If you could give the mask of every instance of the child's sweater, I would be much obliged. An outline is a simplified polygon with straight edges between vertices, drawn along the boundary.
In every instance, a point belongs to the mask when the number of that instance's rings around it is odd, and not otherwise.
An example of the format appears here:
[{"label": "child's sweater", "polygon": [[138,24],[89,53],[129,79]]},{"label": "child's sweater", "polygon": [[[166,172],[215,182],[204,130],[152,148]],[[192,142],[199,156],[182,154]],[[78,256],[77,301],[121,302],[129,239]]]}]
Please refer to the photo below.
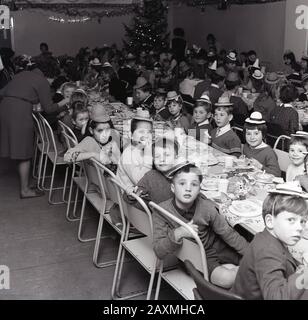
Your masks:
[{"label": "child's sweater", "polygon": [[302,274],[302,282],[300,282],[300,275],[295,272],[298,264],[292,256],[285,245],[277,238],[272,235],[266,228],[265,230],[255,235],[254,239],[250,244],[244,256],[241,261],[239,269],[233,286],[231,290],[245,299],[250,300],[293,300],[300,299],[306,290],[304,285],[296,286],[296,283],[305,283]]},{"label": "child's sweater", "polygon": [[120,158],[120,151],[116,142],[112,140],[105,145],[101,145],[92,137],[88,136],[82,140],[77,146],[68,150],[64,156],[64,160],[68,162],[72,162],[77,157],[79,153],[88,152],[94,152],[100,154],[100,161],[104,164],[108,164],[110,163],[117,164]]},{"label": "child's sweater", "polygon": [[[177,211],[174,202],[174,198],[168,200],[160,204],[160,206],[168,211],[178,218],[187,223],[193,219],[194,223],[199,226],[199,236],[204,246],[205,250],[211,249],[215,241],[223,241],[236,250],[241,255],[243,255],[248,245],[247,241],[241,236],[229,225],[224,217],[218,213],[213,202],[201,194],[200,194],[196,200],[193,208],[184,214]],[[174,229],[180,226],[172,220],[154,211],[153,215],[154,239],[153,243],[155,252],[160,259],[164,259],[167,255],[172,253],[181,247],[182,241],[176,242],[174,235]]]},{"label": "child's sweater", "polygon": [[282,176],[281,175],[281,171],[279,167],[278,158],[276,154],[271,147],[267,145],[263,148],[252,148],[246,143],[244,146],[243,150],[243,154],[247,157],[249,158],[253,158],[260,162],[263,165],[262,170],[265,170],[267,173],[272,174],[278,177]]},{"label": "child's sweater", "polygon": [[188,130],[188,129],[190,125],[189,120],[185,115],[181,114],[181,115],[175,118],[171,117],[169,120],[173,129],[176,128],[183,128],[187,134]]},{"label": "child's sweater", "polygon": [[217,136],[216,135],[218,128],[214,128],[211,133],[212,143],[212,147],[219,150],[224,153],[229,154],[235,155],[236,156],[240,155],[241,151],[241,143],[240,139],[235,132],[231,129],[221,135]]},{"label": "child's sweater", "polygon": [[198,124],[194,122],[193,122],[188,131],[188,135],[192,136],[196,138],[196,140],[204,142],[205,139],[203,134],[204,132],[204,130],[208,130],[208,134],[210,135],[210,133],[213,129],[211,125],[208,120]]}]

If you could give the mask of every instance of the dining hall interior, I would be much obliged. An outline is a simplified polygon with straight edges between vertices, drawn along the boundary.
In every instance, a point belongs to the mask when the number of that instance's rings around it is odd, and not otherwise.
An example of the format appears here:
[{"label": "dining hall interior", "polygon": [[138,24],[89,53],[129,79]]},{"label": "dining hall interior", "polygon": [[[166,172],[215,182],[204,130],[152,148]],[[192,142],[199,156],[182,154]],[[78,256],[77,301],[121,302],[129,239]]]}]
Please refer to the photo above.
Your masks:
[{"label": "dining hall interior", "polygon": [[0,262],[0,300],[173,300],[308,300],[306,277],[308,260],[308,0],[0,0],[0,240],[2,251]]}]

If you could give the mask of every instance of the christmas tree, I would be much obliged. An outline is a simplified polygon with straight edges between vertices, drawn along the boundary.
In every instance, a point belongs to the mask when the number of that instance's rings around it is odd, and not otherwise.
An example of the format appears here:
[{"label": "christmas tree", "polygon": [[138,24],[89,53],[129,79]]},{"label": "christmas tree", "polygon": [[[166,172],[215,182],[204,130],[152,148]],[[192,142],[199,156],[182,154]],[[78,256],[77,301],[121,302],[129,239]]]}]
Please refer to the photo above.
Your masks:
[{"label": "christmas tree", "polygon": [[135,53],[139,53],[144,50],[148,51],[153,50],[159,50],[163,48],[167,48],[169,44],[169,35],[167,32],[167,7],[162,0],[144,0],[143,4],[135,7],[135,14],[131,26],[124,24],[124,26],[126,33],[126,41],[124,41],[124,47],[130,52]]}]

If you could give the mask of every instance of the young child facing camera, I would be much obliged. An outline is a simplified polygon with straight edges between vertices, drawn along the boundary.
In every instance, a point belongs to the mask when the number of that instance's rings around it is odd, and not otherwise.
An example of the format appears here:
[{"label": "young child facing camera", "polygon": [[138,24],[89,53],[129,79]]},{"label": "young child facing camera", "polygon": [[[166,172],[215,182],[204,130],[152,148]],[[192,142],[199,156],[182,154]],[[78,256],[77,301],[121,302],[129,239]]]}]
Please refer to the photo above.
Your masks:
[{"label": "young child facing camera", "polygon": [[224,153],[236,156],[239,156],[241,153],[241,143],[240,139],[235,132],[231,129],[230,122],[233,118],[232,111],[233,104],[230,102],[228,97],[221,96],[216,104],[215,102],[215,108],[214,119],[216,123],[217,127],[211,133],[212,143],[212,147],[221,151]]},{"label": "young child facing camera", "polygon": [[166,99],[166,93],[165,93],[161,91],[157,91],[154,97],[154,101],[153,105],[155,109],[155,113],[153,116],[153,120],[156,121],[165,121],[169,119],[170,117],[170,113],[168,109],[165,105]]},{"label": "young child facing camera", "polygon": [[79,143],[85,136],[89,118],[89,113],[82,103],[76,101],[73,105],[73,109],[72,120],[73,126],[72,130],[76,137]]},{"label": "young child facing camera", "polygon": [[198,141],[200,141],[208,143],[209,134],[212,130],[213,129],[209,121],[211,117],[211,113],[212,105],[207,95],[202,95],[201,98],[196,101],[193,111],[193,121],[191,127],[190,125],[189,134],[195,137]]},{"label": "young child facing camera", "polygon": [[286,177],[286,181],[293,181],[298,179],[298,177],[306,174],[305,165],[306,157],[308,153],[308,132],[297,131],[296,134],[292,134],[292,136],[289,148],[289,157],[291,162],[287,168]]},{"label": "young child facing camera", "polygon": [[[153,142],[152,148],[154,168],[146,173],[137,184],[137,187],[135,193],[143,198],[143,200],[147,202],[152,201],[159,203],[167,200],[171,198],[173,194],[170,187],[171,183],[171,179],[169,178],[169,174],[174,167],[178,159],[179,146],[176,139],[172,139],[167,137],[162,137]],[[124,195],[125,200],[132,204],[138,206],[138,204],[134,198],[129,196]]]},{"label": "young child facing camera", "polygon": [[[200,186],[202,179],[201,171],[195,166],[189,163],[185,163],[176,167],[173,172],[171,187],[174,196],[170,199],[159,205],[168,211],[178,218],[187,223],[198,233],[206,252],[209,276],[212,283],[225,288],[230,288],[234,281],[237,271],[240,258],[245,252],[248,245],[247,241],[236,232],[227,222],[223,216],[218,213],[213,202],[200,193]],[[164,259],[167,255],[172,254],[181,247],[183,238],[191,236],[183,227],[179,227],[176,223],[155,211],[153,214],[154,238],[153,244],[155,253],[160,259]]]},{"label": "young child facing camera", "polygon": [[253,112],[250,117],[245,120],[244,129],[244,135],[246,140],[246,144],[244,145],[243,152],[244,155],[252,160],[253,165],[259,169],[264,170],[268,173],[279,177],[281,176],[281,172],[279,167],[278,158],[276,154],[270,146],[266,144],[263,140],[265,139],[267,130],[266,121],[262,118],[262,114],[259,112]]},{"label": "young child facing camera", "polygon": [[118,165],[117,176],[121,183],[125,186],[128,193],[133,191],[133,190],[139,181],[146,173],[152,169],[152,119],[150,118],[150,114],[148,110],[137,109],[137,113],[131,123],[131,142],[124,150],[122,154]]},{"label": "young child facing camera", "polygon": [[299,263],[293,258],[287,248],[287,246],[294,246],[301,238],[302,233],[304,229],[308,214],[307,202],[295,192],[290,190],[288,194],[270,193],[265,200],[263,204],[263,218],[265,223],[265,227],[264,231],[257,233],[246,252],[242,260],[233,286],[231,290],[245,299],[254,300],[290,300],[301,299],[305,292],[305,286],[298,285],[300,274],[295,272]]},{"label": "young child facing camera", "polygon": [[167,95],[167,101],[168,109],[171,115],[169,119],[169,123],[172,129],[173,128],[183,128],[186,133],[187,133],[189,126],[189,120],[183,113],[183,101],[180,95],[178,94],[174,91],[169,91]]}]

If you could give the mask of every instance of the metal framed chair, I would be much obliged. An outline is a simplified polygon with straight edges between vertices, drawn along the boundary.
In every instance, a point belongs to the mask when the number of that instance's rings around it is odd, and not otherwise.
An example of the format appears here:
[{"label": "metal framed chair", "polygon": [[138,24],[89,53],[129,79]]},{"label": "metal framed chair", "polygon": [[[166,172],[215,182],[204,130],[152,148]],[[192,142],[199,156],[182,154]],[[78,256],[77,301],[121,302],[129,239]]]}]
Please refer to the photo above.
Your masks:
[{"label": "metal framed chair", "polygon": [[100,216],[96,235],[95,244],[93,255],[93,262],[97,268],[102,268],[117,264],[116,263],[116,260],[113,260],[102,262],[99,261],[99,252],[102,245],[102,240],[107,237],[102,236],[104,221],[107,221],[117,233],[121,235],[124,231],[124,227],[122,223],[122,228],[119,226],[114,224],[109,214],[110,209],[113,204],[116,203],[118,204],[118,199],[116,195],[116,190],[114,190],[114,185],[110,182],[110,178],[117,179],[114,173],[101,163],[93,158],[91,161],[95,168],[97,173],[98,181],[99,191],[102,197],[102,207],[99,211]]},{"label": "metal framed chair", "polygon": [[243,151],[243,146],[246,142],[245,139],[243,132],[243,128],[242,128],[238,126],[232,126],[232,130],[235,131],[235,132],[238,136],[240,139],[242,144],[242,148],[241,148]]},{"label": "metal framed chair", "polygon": [[[281,171],[286,172],[289,164],[291,163],[288,152],[278,149],[278,147],[280,143],[285,141],[286,140],[290,141],[291,139],[290,137],[285,135],[282,135],[278,137],[274,145],[273,149],[277,156],[279,165]],[[283,147],[283,144],[282,145]]]},{"label": "metal framed chair", "polygon": [[[69,221],[76,221],[80,219],[76,217],[76,209],[78,196],[79,192],[79,188],[77,186],[76,189],[75,200],[73,201],[74,205],[73,210],[73,218],[70,217],[70,209],[72,201],[72,195],[73,191],[74,181],[80,184],[85,184],[85,177],[82,177],[82,167],[79,162],[75,163],[75,162],[71,164],[72,171],[71,169],[71,176],[69,188],[69,192],[67,201],[66,218]],[[67,150],[68,149],[75,147],[78,143],[78,141],[75,135],[71,129],[61,121],[59,119],[58,123],[61,129],[61,134],[64,139],[66,146]],[[78,176],[75,177],[76,173],[76,168],[78,167],[79,168],[79,172]]]},{"label": "metal framed chair", "polygon": [[[40,186],[42,175],[44,156],[46,156],[47,152],[47,141],[43,138],[45,138],[42,127],[37,114],[33,113],[32,112],[33,121],[34,119],[35,137],[35,150],[33,162],[32,174],[33,178],[37,179],[37,185],[38,189],[42,190],[41,186]],[[37,173],[34,172],[37,170]],[[37,162],[38,159],[38,164]]]},{"label": "metal framed chair", "polygon": [[[141,210],[127,203],[123,200],[122,193],[125,192],[125,188],[115,179],[111,178],[110,180],[114,185],[117,196],[125,232],[122,234],[119,247],[116,266],[114,276],[111,295],[113,299],[118,300],[128,299],[145,294],[147,294],[146,299],[150,300],[155,277],[155,275],[158,270],[158,260],[153,250],[152,244],[153,240],[153,230],[152,215],[150,210],[141,198],[134,194],[132,195],[142,208]],[[147,291],[145,292],[138,292],[124,296],[120,292],[120,287],[124,263],[124,259],[127,250],[133,257],[146,271],[150,273],[150,279]],[[129,234],[131,225],[144,235],[137,238],[129,239]]]},{"label": "metal framed chair", "polygon": [[196,285],[196,288],[193,289],[195,300],[243,300],[243,298],[223,288],[217,286],[204,279],[201,273],[198,271],[190,260],[185,260],[184,263],[187,270],[191,277],[193,278]]},{"label": "metal framed chair", "polygon": [[[42,131],[44,136],[44,140],[47,140],[46,155],[44,165],[42,183],[42,188],[45,190],[49,190],[49,203],[54,204],[61,204],[65,202],[65,192],[67,184],[68,170],[67,163],[63,161],[63,156],[60,156],[53,131],[46,119],[39,113],[39,120],[43,130]],[[54,180],[57,166],[61,166],[65,165],[66,169],[64,183],[63,187],[54,187]],[[47,166],[48,158],[52,164],[52,170],[50,186],[48,187],[45,186],[45,181],[47,177],[46,174]],[[56,202],[52,201],[53,192],[56,190],[62,190],[62,201]]]},{"label": "metal framed chair", "polygon": [[[153,209],[177,223],[179,225],[184,227],[191,235],[194,241],[187,239],[183,239],[183,244],[180,249],[175,252],[176,257],[182,261],[189,260],[193,263],[195,268],[203,273],[204,279],[208,281],[208,271],[205,251],[202,243],[198,235],[189,225],[182,221],[166,210],[155,203],[150,201],[149,206]],[[178,268],[171,270],[163,271],[163,261],[161,261],[160,265],[155,296],[155,300],[157,300],[159,296],[160,287],[162,278],[168,283],[181,295],[188,300],[194,300],[193,291],[195,285],[194,281],[187,273],[182,270]]]}]

